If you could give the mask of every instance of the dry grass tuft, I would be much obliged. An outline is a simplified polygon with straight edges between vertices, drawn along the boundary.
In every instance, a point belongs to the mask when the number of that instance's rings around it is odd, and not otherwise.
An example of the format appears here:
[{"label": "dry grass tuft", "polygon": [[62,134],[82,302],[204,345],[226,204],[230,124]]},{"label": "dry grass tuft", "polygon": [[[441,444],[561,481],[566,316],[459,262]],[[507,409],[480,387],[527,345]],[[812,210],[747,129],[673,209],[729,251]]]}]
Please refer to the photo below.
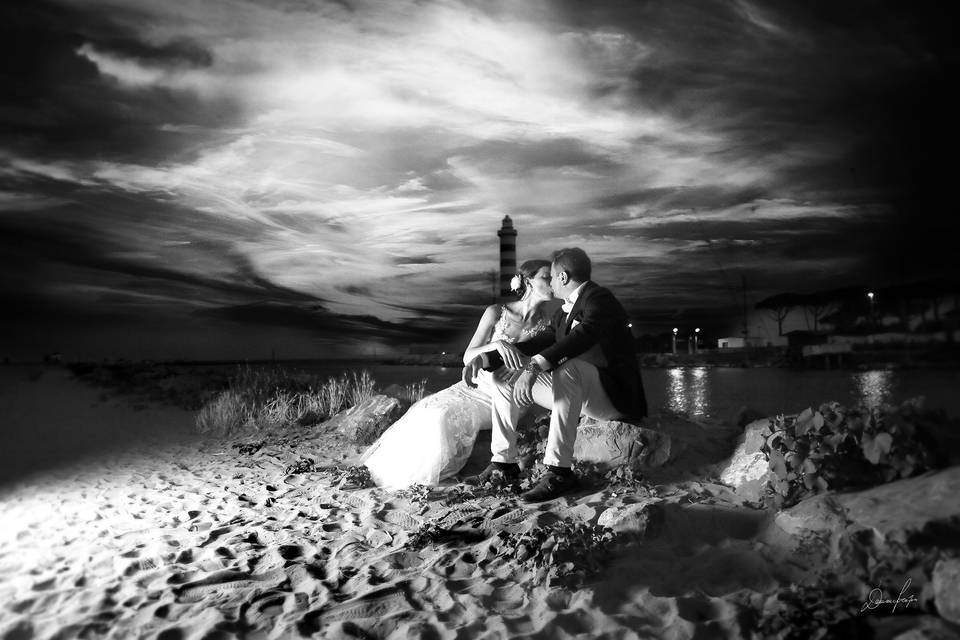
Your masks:
[{"label": "dry grass tuft", "polygon": [[238,372],[230,381],[227,389],[217,394],[200,409],[196,419],[198,432],[219,435],[228,435],[242,431],[272,429],[293,424],[306,425],[319,423],[341,411],[355,405],[372,396],[375,391],[375,382],[368,370],[345,372],[337,377],[323,378],[300,372],[292,372],[280,367],[257,368],[246,365],[238,368]]}]

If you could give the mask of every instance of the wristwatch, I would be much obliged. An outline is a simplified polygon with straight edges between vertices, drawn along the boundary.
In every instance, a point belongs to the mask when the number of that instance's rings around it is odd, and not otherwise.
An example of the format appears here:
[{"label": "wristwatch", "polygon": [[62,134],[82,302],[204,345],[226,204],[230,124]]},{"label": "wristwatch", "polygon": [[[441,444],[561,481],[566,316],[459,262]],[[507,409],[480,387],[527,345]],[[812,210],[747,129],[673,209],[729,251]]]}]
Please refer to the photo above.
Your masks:
[{"label": "wristwatch", "polygon": [[536,361],[532,360],[522,367],[524,371],[533,373],[538,374],[542,372],[542,369]]}]

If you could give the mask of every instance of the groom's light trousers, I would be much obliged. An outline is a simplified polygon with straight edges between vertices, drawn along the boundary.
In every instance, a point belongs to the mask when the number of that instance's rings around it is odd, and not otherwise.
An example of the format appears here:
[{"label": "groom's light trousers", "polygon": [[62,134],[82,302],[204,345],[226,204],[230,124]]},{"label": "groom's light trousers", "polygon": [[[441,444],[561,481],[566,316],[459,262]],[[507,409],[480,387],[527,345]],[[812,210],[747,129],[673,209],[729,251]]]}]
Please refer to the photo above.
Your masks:
[{"label": "groom's light trousers", "polygon": [[[613,406],[602,386],[597,367],[578,358],[572,358],[553,370],[539,374],[532,390],[534,401],[541,407],[552,410],[548,440],[543,462],[547,465],[571,468],[578,423],[582,414],[602,421],[615,418],[620,414]],[[497,375],[492,396],[492,424],[491,445],[492,461],[507,463],[516,462],[518,458],[516,424],[522,411],[513,398],[513,386]]]}]

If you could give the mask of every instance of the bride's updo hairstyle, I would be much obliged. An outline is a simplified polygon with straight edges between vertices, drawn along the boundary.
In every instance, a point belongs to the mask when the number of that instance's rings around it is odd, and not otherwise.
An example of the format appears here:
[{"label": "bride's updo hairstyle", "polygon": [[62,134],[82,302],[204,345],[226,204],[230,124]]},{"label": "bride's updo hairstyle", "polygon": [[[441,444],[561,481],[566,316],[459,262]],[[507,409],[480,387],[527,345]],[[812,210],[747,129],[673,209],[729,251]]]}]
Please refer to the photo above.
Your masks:
[{"label": "bride's updo hairstyle", "polygon": [[534,277],[541,268],[545,267],[549,269],[552,263],[549,260],[535,259],[524,261],[520,266],[517,273],[511,281],[511,287],[514,292],[519,298],[523,298],[529,285],[529,280]]}]

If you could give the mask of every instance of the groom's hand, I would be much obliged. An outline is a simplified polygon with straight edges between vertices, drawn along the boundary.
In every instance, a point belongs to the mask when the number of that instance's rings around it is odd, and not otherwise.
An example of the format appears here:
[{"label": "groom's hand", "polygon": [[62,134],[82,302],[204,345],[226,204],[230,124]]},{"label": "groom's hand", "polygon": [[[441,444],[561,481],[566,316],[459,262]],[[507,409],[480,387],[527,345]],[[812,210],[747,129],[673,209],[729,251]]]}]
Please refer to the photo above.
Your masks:
[{"label": "groom's hand", "polygon": [[476,388],[477,384],[473,380],[482,368],[482,358],[478,355],[463,367],[462,374],[462,380],[469,388]]}]

